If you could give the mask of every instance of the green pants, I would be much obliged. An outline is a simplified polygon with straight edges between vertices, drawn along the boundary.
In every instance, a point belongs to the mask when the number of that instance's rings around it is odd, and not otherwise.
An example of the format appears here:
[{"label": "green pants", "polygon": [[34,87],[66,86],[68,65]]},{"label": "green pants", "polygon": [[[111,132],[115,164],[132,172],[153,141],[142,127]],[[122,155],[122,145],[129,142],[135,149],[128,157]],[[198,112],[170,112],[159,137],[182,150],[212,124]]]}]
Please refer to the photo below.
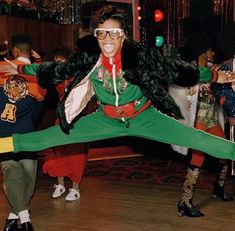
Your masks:
[{"label": "green pants", "polygon": [[62,132],[59,126],[54,126],[47,129],[26,134],[16,135],[18,134],[13,135],[14,148],[15,152],[24,151],[37,151],[50,147],[72,143],[76,143],[87,142],[123,136],[133,136],[158,141],[169,144],[173,144],[187,147],[201,151],[222,159],[228,159],[235,160],[235,144],[229,141],[206,133],[200,130],[195,129],[161,113],[151,106],[151,107],[147,109],[134,118],[129,120],[129,127],[126,127],[124,123],[116,119],[111,119],[103,114],[102,110],[100,109],[96,112],[83,117],[75,123],[74,128],[71,130],[69,135]]},{"label": "green pants", "polygon": [[11,205],[12,209],[12,213],[17,214],[21,211],[29,209],[30,200],[34,192],[37,167],[37,160],[24,159],[16,161],[14,160],[5,161],[1,163],[2,171],[4,176],[3,183],[5,193],[7,198]]}]

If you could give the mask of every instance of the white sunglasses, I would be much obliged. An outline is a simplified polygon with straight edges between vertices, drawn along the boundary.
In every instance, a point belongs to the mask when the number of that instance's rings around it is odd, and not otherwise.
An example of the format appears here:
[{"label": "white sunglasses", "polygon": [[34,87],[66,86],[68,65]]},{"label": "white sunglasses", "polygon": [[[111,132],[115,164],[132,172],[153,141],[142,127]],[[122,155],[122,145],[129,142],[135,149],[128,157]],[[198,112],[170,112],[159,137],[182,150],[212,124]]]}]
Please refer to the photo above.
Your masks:
[{"label": "white sunglasses", "polygon": [[95,28],[94,31],[94,35],[97,39],[102,40],[106,38],[107,34],[109,34],[110,38],[112,38],[114,40],[118,39],[124,35],[124,30],[119,28],[104,29],[102,28]]}]

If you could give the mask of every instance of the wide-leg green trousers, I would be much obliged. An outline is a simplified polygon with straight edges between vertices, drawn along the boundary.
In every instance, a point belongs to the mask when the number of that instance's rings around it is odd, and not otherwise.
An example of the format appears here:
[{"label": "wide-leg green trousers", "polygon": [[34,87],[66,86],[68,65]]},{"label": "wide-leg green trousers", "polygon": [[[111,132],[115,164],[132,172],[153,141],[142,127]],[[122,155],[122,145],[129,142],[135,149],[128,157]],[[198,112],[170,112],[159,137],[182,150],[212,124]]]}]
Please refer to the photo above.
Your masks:
[{"label": "wide-leg green trousers", "polygon": [[3,181],[4,190],[7,198],[11,205],[13,214],[17,214],[24,210],[29,209],[31,198],[34,192],[36,179],[37,165],[37,160],[25,159],[16,161],[14,160],[10,160],[1,162],[2,171],[4,176]]},{"label": "wide-leg green trousers", "polygon": [[104,115],[101,108],[96,112],[83,117],[75,123],[74,128],[71,130],[69,135],[62,132],[59,126],[55,126],[39,131],[26,134],[13,134],[14,152],[27,151],[39,151],[50,147],[73,143],[80,143],[118,137],[127,136],[133,136],[157,141],[169,144],[173,144],[187,147],[198,150],[218,158],[235,160],[235,144],[230,141],[208,134],[200,130],[198,130],[182,123],[175,119],[161,113],[151,106],[134,118],[129,119],[129,128],[122,122],[116,119],[112,119]]}]

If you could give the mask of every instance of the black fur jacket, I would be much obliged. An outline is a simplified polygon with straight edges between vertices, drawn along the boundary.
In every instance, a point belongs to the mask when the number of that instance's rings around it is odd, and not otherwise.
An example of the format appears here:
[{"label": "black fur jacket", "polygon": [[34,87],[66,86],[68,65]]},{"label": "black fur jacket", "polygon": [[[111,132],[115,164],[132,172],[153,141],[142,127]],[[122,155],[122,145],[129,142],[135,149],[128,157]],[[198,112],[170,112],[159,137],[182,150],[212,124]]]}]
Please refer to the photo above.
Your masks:
[{"label": "black fur jacket", "polygon": [[[139,86],[144,94],[146,96],[163,112],[171,116],[178,118],[182,118],[179,108],[176,105],[174,101],[168,93],[168,86],[171,84],[175,84],[186,87],[195,85],[199,80],[199,69],[193,64],[182,61],[165,59],[159,52],[157,49],[147,47],[133,41],[127,40],[123,43],[122,54],[122,65],[124,73],[124,77],[130,82]],[[68,120],[66,112],[66,101],[71,93],[91,71],[99,59],[100,54],[91,50],[84,53],[75,53],[66,63],[60,64],[53,62],[47,62],[40,65],[37,76],[38,76],[40,85],[47,88],[49,84],[57,84],[71,77],[75,77],[68,90],[65,95],[64,99],[60,103],[58,109],[58,115],[60,118],[62,128],[67,134],[74,124],[81,116],[82,112],[86,105],[83,105],[83,107],[76,116],[69,120]],[[92,94],[88,96],[89,100],[93,94]],[[78,102],[72,102],[75,104]]]}]

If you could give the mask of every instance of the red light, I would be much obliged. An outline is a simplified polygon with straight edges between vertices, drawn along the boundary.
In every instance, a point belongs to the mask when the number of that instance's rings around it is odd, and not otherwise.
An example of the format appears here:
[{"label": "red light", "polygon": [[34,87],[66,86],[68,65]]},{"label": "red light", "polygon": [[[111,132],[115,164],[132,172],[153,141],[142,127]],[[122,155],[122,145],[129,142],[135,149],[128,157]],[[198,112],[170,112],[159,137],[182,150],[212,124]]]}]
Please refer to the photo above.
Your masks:
[{"label": "red light", "polygon": [[163,21],[165,16],[163,11],[158,9],[156,10],[155,11],[154,17],[155,21],[155,22],[159,22]]}]

